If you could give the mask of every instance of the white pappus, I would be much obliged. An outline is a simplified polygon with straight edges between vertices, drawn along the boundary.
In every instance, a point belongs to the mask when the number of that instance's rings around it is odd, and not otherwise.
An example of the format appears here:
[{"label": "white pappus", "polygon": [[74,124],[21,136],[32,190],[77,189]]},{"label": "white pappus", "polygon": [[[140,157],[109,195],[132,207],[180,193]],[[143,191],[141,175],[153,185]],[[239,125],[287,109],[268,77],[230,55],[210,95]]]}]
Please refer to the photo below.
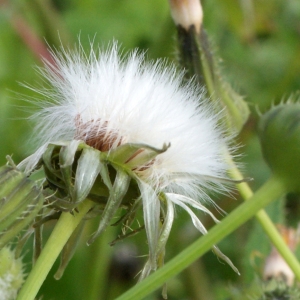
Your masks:
[{"label": "white pappus", "polygon": [[[219,125],[220,114],[216,115],[202,94],[201,90],[191,81],[183,84],[183,72],[178,72],[174,66],[167,66],[164,61],[146,62],[144,55],[134,51],[126,55],[120,55],[117,43],[113,43],[107,50],[91,50],[87,55],[80,46],[75,51],[62,48],[60,52],[52,53],[57,66],[47,65],[39,70],[50,85],[39,89],[31,88],[42,96],[42,101],[36,102],[40,109],[31,117],[36,121],[35,135],[40,148],[20,165],[28,170],[33,168],[49,143],[78,139],[83,140],[89,145],[101,151],[109,151],[127,143],[142,143],[160,149],[165,143],[171,146],[142,168],[135,170],[143,204],[144,218],[149,247],[149,259],[142,273],[142,279],[152,270],[157,268],[157,258],[164,253],[165,246],[172,226],[175,204],[183,209],[191,216],[194,226],[205,235],[206,229],[191,208],[206,212],[216,219],[204,205],[211,200],[205,191],[209,189],[226,192],[222,179],[227,177],[228,166],[225,160],[224,155],[228,140]],[[159,228],[161,203],[160,196],[163,193],[167,209],[163,226]],[[215,247],[215,252],[224,259],[236,270],[228,258]]]}]

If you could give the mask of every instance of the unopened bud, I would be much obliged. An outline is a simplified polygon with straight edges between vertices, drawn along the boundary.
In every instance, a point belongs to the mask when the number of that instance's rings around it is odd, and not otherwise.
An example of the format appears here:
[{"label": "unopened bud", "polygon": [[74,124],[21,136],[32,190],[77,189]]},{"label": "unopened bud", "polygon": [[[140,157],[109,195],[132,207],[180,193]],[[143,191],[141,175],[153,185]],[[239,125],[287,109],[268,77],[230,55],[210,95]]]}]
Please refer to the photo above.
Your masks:
[{"label": "unopened bud", "polygon": [[287,191],[294,192],[300,192],[299,177],[300,179],[300,102],[293,103],[289,103],[281,104],[272,108],[265,114],[261,118],[259,126],[259,133],[263,154],[266,161],[269,165],[275,175],[279,177],[286,186]]},{"label": "unopened bud", "polygon": [[24,229],[30,225],[39,212],[43,204],[44,199],[40,185],[36,182],[30,179],[21,171],[14,166],[6,165],[0,168],[0,243],[0,249],[4,246],[18,235]]},{"label": "unopened bud", "polygon": [[188,29],[193,25],[199,34],[202,23],[203,17],[203,11],[199,0],[169,0],[171,9],[171,14],[174,21],[176,25],[180,25],[181,26],[188,31]]}]

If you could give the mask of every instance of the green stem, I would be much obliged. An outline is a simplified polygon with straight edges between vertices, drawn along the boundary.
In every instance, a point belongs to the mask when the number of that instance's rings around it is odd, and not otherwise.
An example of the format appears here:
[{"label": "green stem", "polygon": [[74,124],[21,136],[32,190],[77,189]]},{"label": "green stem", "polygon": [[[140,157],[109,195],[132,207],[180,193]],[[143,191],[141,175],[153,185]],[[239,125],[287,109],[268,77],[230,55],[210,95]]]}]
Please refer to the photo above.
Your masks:
[{"label": "green stem", "polygon": [[[256,214],[261,209],[274,200],[284,195],[285,189],[280,180],[275,177],[271,177],[253,196],[250,200],[245,202],[232,212],[218,224],[213,227],[208,233],[208,234],[200,238],[167,263],[161,268],[118,298],[117,300],[143,299],[147,295],[155,290],[165,283],[167,279],[179,273],[189,265],[205,253],[221,240],[232,232]],[[300,269],[296,271],[300,275]]]},{"label": "green stem", "polygon": [[59,219],[46,244],[24,284],[19,293],[17,300],[34,300],[40,288],[54,263],[60,253],[62,249],[77,226],[88,211],[92,208],[94,204],[90,200],[85,200],[78,208],[78,212],[73,215],[69,213],[63,213]]},{"label": "green stem", "polygon": [[[256,218],[259,222],[267,235],[273,244],[294,273],[297,279],[300,281],[300,264],[299,262],[278,231],[276,227],[270,218],[263,209],[256,214]],[[246,182],[237,185],[237,187],[244,200],[250,199],[253,195],[253,193],[249,186]],[[231,171],[231,177],[234,179],[238,179],[242,178],[241,173],[231,160],[231,163],[233,167]]]},{"label": "green stem", "polygon": [[90,247],[88,262],[89,265],[94,266],[90,269],[90,273],[88,277],[88,281],[85,298],[88,299],[106,299],[109,283],[109,265],[111,261],[112,251],[111,246],[110,248],[109,243],[113,238],[115,231],[115,227],[111,227],[103,232],[97,239]]}]

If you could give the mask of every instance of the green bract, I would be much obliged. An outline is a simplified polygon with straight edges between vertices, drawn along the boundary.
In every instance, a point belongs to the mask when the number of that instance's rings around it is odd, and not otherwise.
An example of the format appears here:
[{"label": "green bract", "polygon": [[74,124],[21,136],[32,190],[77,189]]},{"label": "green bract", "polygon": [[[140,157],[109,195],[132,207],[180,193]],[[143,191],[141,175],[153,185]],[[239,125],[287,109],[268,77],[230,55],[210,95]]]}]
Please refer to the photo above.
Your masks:
[{"label": "green bract", "polygon": [[[102,206],[106,204],[109,197],[113,194],[119,194],[118,190],[131,178],[137,178],[133,170],[146,166],[159,154],[166,151],[169,146],[164,145],[162,149],[158,149],[142,144],[126,144],[107,152],[102,152],[93,148],[78,140],[73,141],[59,144],[50,144],[39,162],[38,167],[43,166],[50,190],[55,191],[55,193],[48,193],[49,201],[56,207],[61,210],[72,210],[81,202],[87,198]],[[127,194],[128,186],[122,197],[125,197],[124,205],[139,195],[132,191],[137,189],[130,189]]]},{"label": "green bract", "polygon": [[[35,235],[35,243],[36,259],[41,250],[41,237],[42,225],[50,219],[59,219],[62,212],[70,212],[74,214],[78,211],[79,204],[88,199],[95,203],[84,219],[100,216],[100,222],[97,230],[87,243],[92,243],[109,224],[120,206],[128,211],[114,224],[123,224],[122,233],[122,238],[126,237],[126,232],[134,220],[136,212],[141,206],[141,194],[137,172],[148,170],[156,156],[166,151],[169,146],[165,145],[160,150],[143,144],[125,144],[115,149],[106,152],[102,152],[89,146],[80,140],[74,140],[70,142],[62,142],[55,144],[49,144],[34,170],[42,169],[45,174],[45,180],[38,182],[29,179],[27,175],[15,167],[11,161],[12,166],[7,165],[0,168],[0,249],[30,225],[34,226],[28,230],[17,244],[21,247],[33,231]],[[85,222],[81,222],[77,230],[75,230],[63,249],[61,257],[61,264],[55,278],[60,278],[74,252]]]},{"label": "green bract", "polygon": [[0,168],[0,249],[16,236],[25,228],[32,223],[42,207],[44,200],[41,187],[35,182],[29,179],[20,171],[14,166],[5,165]]},{"label": "green bract", "polygon": [[[78,140],[58,144],[50,144],[39,162],[38,167],[43,167],[47,180],[44,192],[47,196],[47,201],[54,209],[52,213],[54,218],[58,211],[73,211],[83,201],[87,198],[95,203],[94,209],[89,214],[90,216],[101,215],[101,218],[98,230],[92,237],[89,242],[90,243],[108,226],[112,218],[121,204],[123,208],[128,209],[128,213],[119,221],[125,224],[131,223],[134,218],[135,211],[140,207],[137,203],[140,198],[140,194],[136,180],[138,175],[133,171],[142,168],[146,168],[157,155],[167,150],[169,146],[164,145],[162,149],[158,149],[142,144],[125,144],[113,150],[102,152],[93,148]],[[49,215],[45,218],[49,220]]]},{"label": "green bract", "polygon": [[287,191],[294,192],[300,192],[300,103],[286,103],[274,107],[261,117],[259,128],[259,133],[263,154],[265,159],[276,176],[279,176],[281,180],[283,180],[287,188]]}]

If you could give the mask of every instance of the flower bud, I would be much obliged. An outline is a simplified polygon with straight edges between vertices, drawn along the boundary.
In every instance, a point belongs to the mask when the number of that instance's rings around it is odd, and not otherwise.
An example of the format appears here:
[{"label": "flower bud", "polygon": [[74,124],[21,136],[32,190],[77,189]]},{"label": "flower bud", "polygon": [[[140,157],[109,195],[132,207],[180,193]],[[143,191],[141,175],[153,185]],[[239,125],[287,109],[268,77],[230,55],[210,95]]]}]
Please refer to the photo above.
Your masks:
[{"label": "flower bud", "polygon": [[198,32],[199,34],[202,23],[203,17],[203,13],[200,1],[198,0],[170,0],[171,14],[174,21],[176,25],[181,25],[184,29],[188,30],[191,26],[195,26],[196,32]]},{"label": "flower bud", "polygon": [[0,168],[0,248],[4,246],[30,224],[39,212],[42,206],[44,199],[42,192],[41,187],[37,185],[35,181],[28,179],[24,173],[23,173],[14,166],[5,165]]},{"label": "flower bud", "polygon": [[210,42],[205,30],[202,25],[203,17],[203,11],[199,0],[169,0],[172,16],[177,28],[178,52],[178,61],[180,65],[185,71],[185,78],[189,80],[193,78],[200,86],[205,88],[204,92],[211,102],[216,114],[223,113],[222,125],[227,129],[229,133],[237,133],[241,130],[249,116],[249,109],[247,104],[244,100],[242,96],[237,93],[226,80],[222,74],[219,64],[220,59],[215,52],[210,44]]},{"label": "flower bud", "polygon": [[0,250],[0,263],[1,261],[0,268],[0,299],[7,300],[12,300],[16,299],[17,293],[23,283],[24,279],[23,268],[23,264],[20,258],[16,259],[13,251],[9,247],[5,247]]},{"label": "flower bud", "polygon": [[279,176],[286,186],[287,190],[291,192],[300,192],[300,186],[299,182],[300,174],[300,103],[286,103],[273,107],[265,114],[261,118],[259,126],[259,133],[263,154],[266,161],[275,175]]}]

